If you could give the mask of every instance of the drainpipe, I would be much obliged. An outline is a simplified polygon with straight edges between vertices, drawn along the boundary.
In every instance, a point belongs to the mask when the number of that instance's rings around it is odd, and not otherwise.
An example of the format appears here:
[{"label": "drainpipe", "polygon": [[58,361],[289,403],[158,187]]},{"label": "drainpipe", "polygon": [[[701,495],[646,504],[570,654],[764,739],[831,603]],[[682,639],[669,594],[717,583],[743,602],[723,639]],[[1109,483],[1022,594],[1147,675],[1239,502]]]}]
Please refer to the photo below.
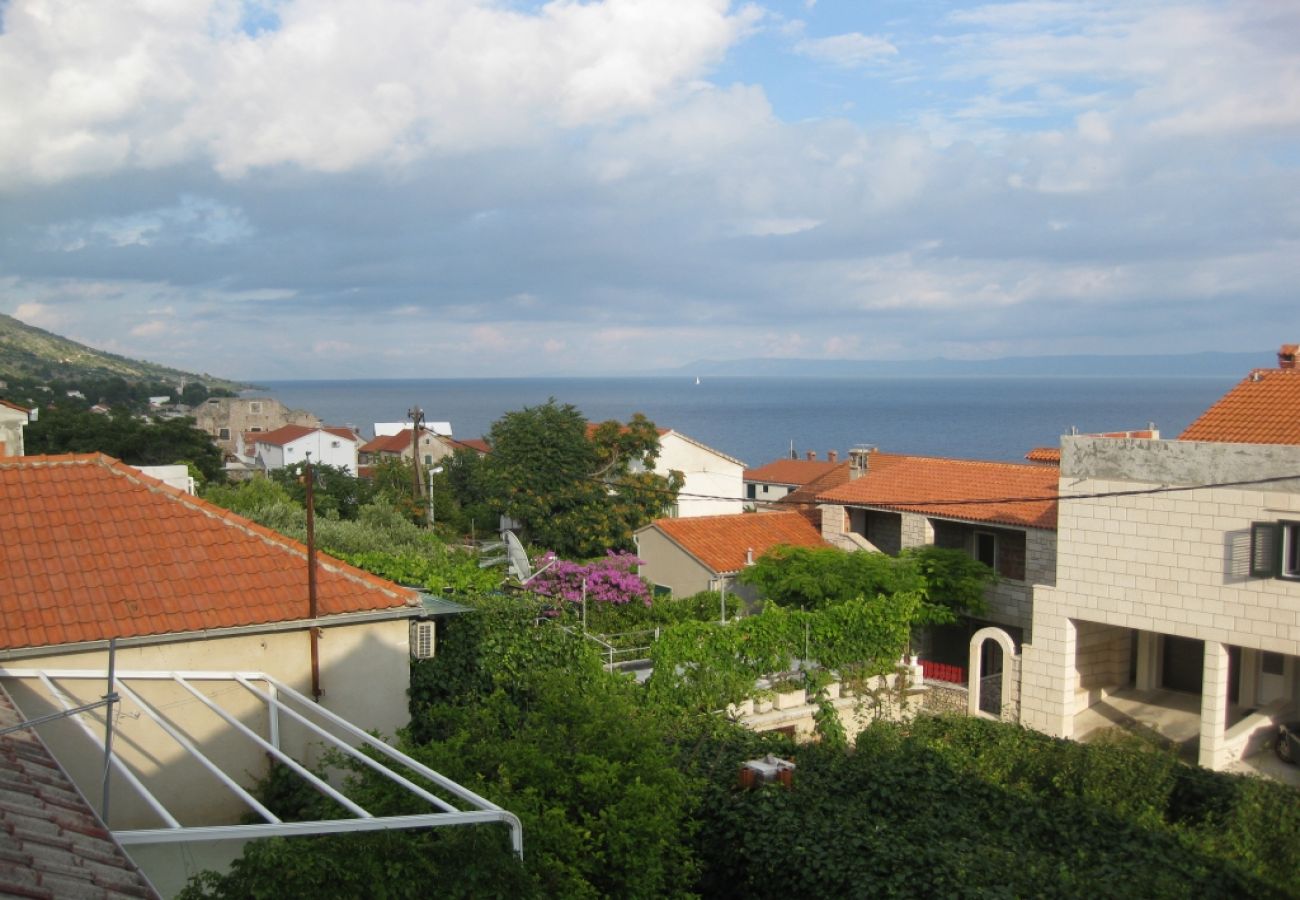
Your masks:
[{"label": "drainpipe", "polygon": [[[314,470],[308,452],[304,470],[306,481],[306,516],[308,579],[308,619],[315,620],[318,614],[317,571],[316,548],[314,530]],[[320,628],[312,625],[309,629],[311,680],[311,691],[314,700],[319,703],[321,695],[319,664],[319,646]]]}]

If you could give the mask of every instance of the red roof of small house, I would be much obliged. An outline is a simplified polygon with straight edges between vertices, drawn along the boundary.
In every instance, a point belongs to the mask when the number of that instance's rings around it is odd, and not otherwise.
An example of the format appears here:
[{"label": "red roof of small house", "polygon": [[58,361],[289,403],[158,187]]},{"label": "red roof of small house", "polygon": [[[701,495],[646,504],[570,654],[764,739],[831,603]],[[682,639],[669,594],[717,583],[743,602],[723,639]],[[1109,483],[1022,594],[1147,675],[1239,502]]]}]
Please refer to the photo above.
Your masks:
[{"label": "red roof of small house", "polygon": [[481,438],[471,439],[457,440],[454,442],[457,448],[471,449],[482,455],[485,455],[491,452],[491,448],[487,441]]},{"label": "red roof of small house", "polygon": [[1031,449],[1024,458],[1029,461],[1039,463],[1059,466],[1061,459],[1061,452],[1059,447],[1040,447]]},{"label": "red roof of small house", "polygon": [[[0,464],[0,603],[0,649],[63,644],[122,637],[179,633],[305,619],[308,615],[306,546],[170,486],[104,455],[11,457]],[[318,613],[323,616],[418,606],[419,595],[322,554],[318,556]]]},{"label": "red roof of small house", "polygon": [[[412,428],[407,428],[397,434],[377,436],[364,444],[359,449],[360,453],[391,453],[400,454],[410,449],[412,445]],[[431,437],[441,440],[445,440],[430,429],[421,428],[420,439]]]},{"label": "red roof of small house", "polygon": [[[92,897],[114,900],[133,898],[155,898],[159,896],[112,835],[34,730],[27,728],[0,735],[0,778],[4,799],[0,803],[0,897]],[[0,686],[0,729],[21,724],[25,719],[6,690]]]},{"label": "red roof of small house", "polygon": [[820,533],[803,515],[796,512],[755,514],[755,513],[699,517],[659,519],[645,527],[658,529],[681,548],[716,573],[737,572],[749,563],[751,550],[755,559],[771,548],[781,545],[812,547],[825,545]]},{"label": "red roof of small house", "polygon": [[1179,440],[1239,443],[1300,445],[1300,369],[1257,369],[1208,409],[1179,436]]},{"label": "red roof of small house", "polygon": [[793,459],[781,459],[757,468],[746,470],[743,475],[744,482],[753,482],[785,485],[795,487],[806,485],[821,478],[844,464],[840,462]]},{"label": "red roof of small house", "polygon": [[317,431],[322,431],[352,441],[357,441],[357,435],[348,428],[337,426],[324,426],[319,428],[308,426],[289,424],[267,432],[246,432],[246,443],[251,436],[251,443],[260,443],[275,446],[283,446],[300,439]]},{"label": "red roof of small house", "polygon": [[818,495],[818,502],[891,509],[960,520],[1056,530],[1059,471],[1048,466],[900,455],[873,452],[868,459],[868,471],[858,478]]},{"label": "red roof of small house", "polygon": [[793,508],[808,519],[820,531],[822,518],[820,507],[816,504],[818,495],[848,482],[851,478],[851,464],[848,460],[835,463],[833,468],[806,484],[779,498],[771,508]]}]

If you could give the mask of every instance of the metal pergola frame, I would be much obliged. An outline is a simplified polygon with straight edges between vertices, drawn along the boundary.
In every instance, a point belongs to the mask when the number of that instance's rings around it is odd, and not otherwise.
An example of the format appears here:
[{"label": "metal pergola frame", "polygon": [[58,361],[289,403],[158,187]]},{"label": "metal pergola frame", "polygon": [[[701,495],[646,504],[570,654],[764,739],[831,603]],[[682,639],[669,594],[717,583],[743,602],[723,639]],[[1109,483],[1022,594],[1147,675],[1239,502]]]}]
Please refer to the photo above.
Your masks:
[{"label": "metal pergola frame", "polygon": [[[0,679],[37,680],[73,721],[105,755],[105,794],[110,771],[115,769],[162,821],[164,827],[111,831],[121,845],[155,844],[439,827],[500,823],[509,827],[514,854],[523,859],[523,839],[521,821],[513,814],[397,750],[275,678],[262,672],[220,671],[109,671],[109,692],[132,704],[264,821],[247,825],[184,826],[112,749],[112,716],[108,716],[102,736],[83,716],[104,703],[80,705],[57,685],[56,681],[105,681],[105,673],[93,670],[0,668]],[[199,748],[165,713],[141,697],[128,682],[169,682],[182,688],[231,728],[353,814],[353,818],[284,823]],[[292,720],[322,742],[397,784],[434,807],[434,812],[399,816],[374,816],[316,775],[280,747],[281,716]],[[263,737],[194,686],[194,682],[235,682],[257,698],[267,709],[267,737]],[[360,749],[364,746],[433,784],[472,809],[461,809],[424,788]],[[320,720],[347,735],[355,744],[341,739],[314,720]]]}]

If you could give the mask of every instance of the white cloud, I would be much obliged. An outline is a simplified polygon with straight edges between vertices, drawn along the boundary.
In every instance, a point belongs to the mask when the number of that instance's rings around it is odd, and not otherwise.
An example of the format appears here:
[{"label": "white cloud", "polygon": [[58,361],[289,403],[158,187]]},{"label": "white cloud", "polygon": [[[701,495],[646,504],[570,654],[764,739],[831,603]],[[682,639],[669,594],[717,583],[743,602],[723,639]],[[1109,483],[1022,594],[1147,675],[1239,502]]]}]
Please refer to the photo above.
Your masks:
[{"label": "white cloud", "polygon": [[898,49],[886,39],[854,32],[822,38],[804,38],[795,44],[795,52],[811,58],[845,68],[857,68],[873,64],[898,54]]},{"label": "white cloud", "polygon": [[279,27],[250,35],[241,29],[238,8],[223,0],[47,4],[32,0],[14,0],[5,10],[5,31],[0,40],[0,188],[24,178],[54,181],[85,174],[206,159],[226,175],[238,176],[254,168],[289,164],[320,171],[343,171],[373,162],[400,163],[426,155],[517,145],[551,129],[579,127],[652,110],[718,61],[759,15],[749,7],[731,14],[728,0],[606,0],[596,3],[552,2],[531,14],[483,0],[438,0],[419,4],[396,0],[288,0],[275,6]]}]

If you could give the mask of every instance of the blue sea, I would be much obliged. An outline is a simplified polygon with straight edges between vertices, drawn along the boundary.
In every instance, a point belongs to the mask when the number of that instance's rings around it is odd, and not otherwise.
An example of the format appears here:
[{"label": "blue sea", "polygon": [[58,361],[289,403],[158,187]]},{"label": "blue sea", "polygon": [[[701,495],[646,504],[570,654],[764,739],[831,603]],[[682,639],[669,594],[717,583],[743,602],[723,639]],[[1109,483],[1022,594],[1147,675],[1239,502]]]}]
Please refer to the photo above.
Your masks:
[{"label": "blue sea", "polygon": [[265,383],[269,393],[291,407],[308,409],[329,424],[353,424],[368,438],[375,422],[404,421],[410,407],[423,407],[428,421],[449,421],[457,438],[480,438],[503,413],[555,399],[578,407],[590,421],[624,420],[637,412],[755,467],[789,455],[792,443],[799,456],[812,449],[821,460],[833,448],[843,460],[849,447],[871,444],[889,452],[1018,462],[1034,446],[1057,446],[1062,433],[1141,429],[1154,422],[1164,437],[1173,438],[1240,379],[1216,376],[1086,377],[963,376],[959,377],[870,377],[850,378],[704,377],[698,385],[693,378],[565,378],[281,381]]}]

